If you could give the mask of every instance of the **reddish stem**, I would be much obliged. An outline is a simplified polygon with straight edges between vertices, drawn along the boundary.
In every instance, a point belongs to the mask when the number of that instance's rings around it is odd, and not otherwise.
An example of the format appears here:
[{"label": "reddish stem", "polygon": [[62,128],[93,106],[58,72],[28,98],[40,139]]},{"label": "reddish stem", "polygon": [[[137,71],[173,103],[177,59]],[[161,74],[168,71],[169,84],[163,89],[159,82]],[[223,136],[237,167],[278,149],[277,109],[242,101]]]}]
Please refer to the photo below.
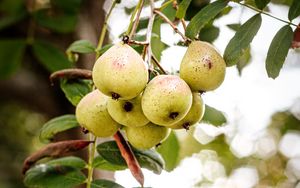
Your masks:
[{"label": "reddish stem", "polygon": [[49,78],[52,85],[53,85],[54,81],[60,78],[75,79],[92,79],[92,71],[84,69],[77,69],[73,68],[75,69],[65,69],[57,71],[51,74]]}]

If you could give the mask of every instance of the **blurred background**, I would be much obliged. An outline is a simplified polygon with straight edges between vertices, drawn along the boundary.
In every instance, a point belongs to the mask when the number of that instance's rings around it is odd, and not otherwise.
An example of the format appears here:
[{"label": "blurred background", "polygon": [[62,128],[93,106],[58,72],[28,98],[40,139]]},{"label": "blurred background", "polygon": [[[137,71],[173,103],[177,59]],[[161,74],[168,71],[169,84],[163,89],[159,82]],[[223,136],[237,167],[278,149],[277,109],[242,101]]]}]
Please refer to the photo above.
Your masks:
[{"label": "blurred background", "polygon": [[[228,68],[225,80],[221,87],[214,91],[203,94],[205,103],[214,108],[209,110],[212,122],[202,122],[190,131],[176,131],[178,156],[174,162],[179,165],[170,172],[165,171],[159,176],[145,170],[145,186],[159,188],[167,187],[186,188],[199,187],[203,188],[210,187],[267,188],[271,187],[288,188],[300,187],[300,59],[299,50],[290,50],[283,68],[275,80],[268,78],[265,68],[265,60],[268,48],[274,35],[285,24],[264,15],[262,25],[249,50],[237,66]],[[24,160],[28,155],[42,146],[38,137],[40,128],[48,120],[59,115],[74,113],[74,107],[65,98],[64,94],[57,85],[50,86],[49,75],[54,71],[74,66],[81,68],[91,69],[95,59],[94,54],[80,55],[76,66],[70,62],[65,51],[74,40],[85,39],[96,45],[105,16],[112,2],[101,0],[0,0],[0,124],[1,128],[0,135],[2,139],[0,143],[0,188],[23,187],[21,169]],[[220,15],[213,23],[209,23],[200,33],[201,40],[210,41],[223,54],[225,47],[234,34],[235,28],[257,13],[234,3],[230,3],[230,10]],[[174,74],[178,71],[180,62],[187,48],[179,45],[180,38],[169,25],[162,23],[160,27],[160,42],[154,43],[155,47],[154,53],[158,56],[163,67]],[[105,43],[113,43],[119,41],[122,34],[128,27],[131,12],[137,4],[137,0],[131,1],[123,0],[114,8],[108,23],[108,32]],[[272,0],[265,10],[286,21],[291,0]],[[138,186],[128,170],[116,172],[114,176],[108,176],[125,187],[134,187]],[[207,0],[193,0],[185,18],[188,20],[210,1]],[[78,129],[73,129],[57,136],[56,140],[80,138],[82,135]],[[145,8],[142,13],[144,20],[149,14],[149,9]],[[146,29],[140,28],[136,36],[143,36]],[[164,1],[156,1],[158,8]],[[300,20],[298,17],[293,23],[298,24]],[[252,4],[253,0],[245,3]],[[183,31],[182,25],[178,28]]]}]

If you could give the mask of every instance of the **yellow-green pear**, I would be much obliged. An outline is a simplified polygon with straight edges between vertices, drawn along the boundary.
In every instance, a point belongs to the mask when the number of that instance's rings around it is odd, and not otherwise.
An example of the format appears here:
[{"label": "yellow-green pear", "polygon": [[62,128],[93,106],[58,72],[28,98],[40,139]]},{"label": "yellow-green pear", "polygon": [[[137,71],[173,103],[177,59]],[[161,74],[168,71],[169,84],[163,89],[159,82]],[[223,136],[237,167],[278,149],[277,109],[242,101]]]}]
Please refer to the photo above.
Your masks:
[{"label": "yellow-green pear", "polygon": [[103,94],[98,90],[94,90],[82,98],[76,108],[76,118],[79,124],[88,130],[96,136],[99,137],[107,137],[111,136],[116,133],[119,127],[118,123],[112,119],[107,110],[107,104],[109,97]]},{"label": "yellow-green pear", "polygon": [[173,129],[184,129],[188,130],[190,126],[191,126],[199,122],[202,118],[204,114],[205,110],[205,105],[200,94],[196,92],[194,92],[193,95],[193,100],[192,105],[188,113],[183,119],[176,123],[170,126],[169,127]]},{"label": "yellow-green pear", "polygon": [[125,132],[128,140],[130,144],[136,148],[141,149],[149,149],[155,146],[161,142],[165,139],[166,139],[170,132],[169,128],[156,125],[150,122],[146,125],[141,127],[125,127]]},{"label": "yellow-green pear", "polygon": [[188,112],[192,104],[192,93],[188,85],[179,77],[175,75],[159,75],[152,79],[148,84],[143,93],[142,100],[142,109],[145,115],[149,120],[155,124],[163,126],[169,126],[175,123],[181,121]]},{"label": "yellow-green pear", "polygon": [[131,99],[139,95],[146,85],[148,81],[148,70],[142,58],[133,48],[126,44],[121,42],[116,44],[106,51],[103,55],[99,57],[95,64],[93,68],[92,74],[93,80],[97,88],[103,93],[108,96],[110,96],[114,99],[119,99],[119,98],[124,100]]},{"label": "yellow-green pear", "polygon": [[206,42],[198,41],[193,41],[189,46],[182,60],[180,67],[180,76],[190,87],[192,91],[208,91],[213,90],[219,87],[223,81],[225,77],[225,73],[226,65],[224,60],[222,57],[212,45]]},{"label": "yellow-green pear", "polygon": [[149,121],[145,116],[143,113],[141,105],[141,95],[140,95],[136,97],[136,98],[128,100],[119,100],[109,99],[108,102],[108,106],[107,104],[108,111],[112,118],[119,123],[125,126],[131,127],[135,127],[142,126],[146,125]]}]

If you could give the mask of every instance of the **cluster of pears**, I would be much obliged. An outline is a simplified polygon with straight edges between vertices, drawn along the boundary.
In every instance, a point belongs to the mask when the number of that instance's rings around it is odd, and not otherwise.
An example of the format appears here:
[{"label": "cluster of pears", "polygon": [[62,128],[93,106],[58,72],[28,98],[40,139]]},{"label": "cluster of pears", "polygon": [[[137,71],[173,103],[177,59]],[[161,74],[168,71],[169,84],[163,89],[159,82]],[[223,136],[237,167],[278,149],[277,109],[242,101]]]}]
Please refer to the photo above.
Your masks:
[{"label": "cluster of pears", "polygon": [[209,91],[215,89],[223,82],[225,74],[225,62],[216,50],[210,44],[199,41],[193,41],[189,46],[180,66],[180,76],[174,75],[159,75],[149,81],[148,69],[147,66],[139,54],[130,46],[121,42],[113,46],[102,55],[96,62],[92,70],[93,81],[97,89],[83,97],[77,106],[76,111],[76,117],[80,125],[99,137],[105,137],[112,136],[121,128],[125,129],[125,134],[130,144],[139,149],[149,149],[166,139],[170,132],[170,129],[186,129],[200,121],[204,114],[205,106],[203,101],[199,92]]}]

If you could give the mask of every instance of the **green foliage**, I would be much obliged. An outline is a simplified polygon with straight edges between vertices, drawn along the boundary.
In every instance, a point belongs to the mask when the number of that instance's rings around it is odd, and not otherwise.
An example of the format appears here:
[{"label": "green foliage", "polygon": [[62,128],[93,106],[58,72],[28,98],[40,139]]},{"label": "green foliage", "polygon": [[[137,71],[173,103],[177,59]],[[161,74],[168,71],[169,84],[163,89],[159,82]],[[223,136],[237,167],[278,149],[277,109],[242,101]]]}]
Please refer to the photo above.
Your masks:
[{"label": "green foliage", "polygon": [[276,34],[272,41],[268,51],[266,62],[266,69],[269,77],[273,78],[274,79],[278,76],[287,55],[293,39],[293,33],[292,29],[289,25],[285,25],[287,26],[282,27]]},{"label": "green foliage", "polygon": [[200,40],[208,42],[210,42],[210,43],[217,39],[219,35],[220,31],[220,29],[219,28],[212,25],[208,25],[210,26],[206,26],[202,29],[201,30],[199,36]]},{"label": "green foliage", "polygon": [[176,13],[176,17],[179,18],[184,18],[186,13],[186,11],[189,6],[191,2],[191,0],[185,0],[181,1],[181,2],[178,7],[178,9]]},{"label": "green foliage", "polygon": [[79,41],[75,41],[68,47],[67,52],[68,54],[69,52],[76,53],[91,53],[95,52],[95,47],[90,41],[86,40],[77,40]]},{"label": "green foliage", "polygon": [[176,167],[178,163],[179,153],[180,148],[178,139],[175,133],[172,131],[168,137],[156,150],[160,153],[163,158],[165,162],[165,170],[170,171],[171,171]]},{"label": "green foliage", "polygon": [[102,179],[95,179],[97,180],[93,180],[91,184],[91,188],[124,188],[124,187],[114,182],[108,180]]},{"label": "green foliage", "polygon": [[251,49],[249,45],[243,52],[242,57],[241,55],[237,63],[237,68],[240,75],[242,74],[242,71],[244,68],[245,67],[250,63],[251,57]]},{"label": "green foliage", "polygon": [[73,167],[77,169],[81,169],[80,170],[85,168],[87,164],[86,163],[84,160],[78,157],[72,156],[67,156],[69,157],[64,157],[48,161],[47,164],[48,165],[53,166],[60,165]]},{"label": "green foliage", "polygon": [[33,45],[33,52],[36,57],[39,61],[48,71],[52,72],[57,71],[62,69],[71,68],[72,66],[71,62],[69,61],[61,50],[56,47],[51,43],[47,41],[37,40],[36,40]]},{"label": "green foliage", "polygon": [[208,105],[205,105],[205,112],[203,117],[201,121],[207,123],[217,126],[219,126],[227,122],[225,115],[220,111]]},{"label": "green foliage", "polygon": [[290,21],[291,21],[296,18],[300,15],[300,1],[298,0],[293,0],[292,6],[291,4],[288,14],[288,17]]},{"label": "green foliage", "polygon": [[270,1],[271,0],[255,0],[255,3],[257,7],[258,8],[262,10],[265,8]]},{"label": "green foliage", "polygon": [[[135,155],[137,159],[141,166],[150,170],[159,175],[164,167],[164,162],[160,155],[154,150],[139,150],[135,148],[132,147]],[[126,166],[126,163],[122,156],[120,151],[115,141],[109,141],[100,144],[97,146],[97,150],[99,154],[100,155],[107,161],[112,164],[119,166]]]},{"label": "green foliage", "polygon": [[278,112],[272,115],[272,120],[270,125],[271,127],[279,129],[282,135],[286,134],[289,131],[300,131],[300,120],[295,117],[291,112],[287,111],[282,111],[284,112]]},{"label": "green foliage", "polygon": [[7,39],[5,40],[0,40],[0,79],[4,79],[9,77],[11,75],[16,72],[21,65],[21,62],[25,51],[26,43],[24,40],[18,39]]},{"label": "green foliage", "polygon": [[240,27],[237,31],[234,36],[230,41],[227,46],[224,53],[224,58],[227,65],[228,66],[232,66],[236,64],[243,53],[248,47],[258,31],[261,25],[261,20],[262,22],[261,16],[259,13],[251,18]]},{"label": "green foliage", "polygon": [[207,23],[211,20],[224,9],[227,5],[228,1],[224,0],[219,0],[208,5],[202,9],[192,18],[190,23],[188,25],[186,31],[186,36],[190,38],[194,39],[199,32],[205,25]]},{"label": "green foliage", "polygon": [[94,158],[93,163],[93,167],[96,168],[103,170],[112,171],[123,170],[127,168],[127,166],[114,164],[109,162],[106,160],[100,155],[98,155],[98,156]]},{"label": "green foliage", "polygon": [[78,121],[77,123],[75,115],[64,115],[52,119],[43,125],[43,126],[40,132],[40,141],[46,143],[50,142],[57,133],[65,131],[79,126]]},{"label": "green foliage", "polygon": [[92,84],[93,84],[91,80],[74,79],[70,80],[66,79],[61,79],[60,84],[60,86],[66,97],[74,106],[78,106],[77,105],[84,96],[92,91]]},{"label": "green foliage", "polygon": [[23,19],[28,15],[25,8],[24,1],[22,0],[2,0],[0,3],[0,12],[1,16],[0,21],[0,30],[3,29],[4,29],[12,25],[17,23]]}]

